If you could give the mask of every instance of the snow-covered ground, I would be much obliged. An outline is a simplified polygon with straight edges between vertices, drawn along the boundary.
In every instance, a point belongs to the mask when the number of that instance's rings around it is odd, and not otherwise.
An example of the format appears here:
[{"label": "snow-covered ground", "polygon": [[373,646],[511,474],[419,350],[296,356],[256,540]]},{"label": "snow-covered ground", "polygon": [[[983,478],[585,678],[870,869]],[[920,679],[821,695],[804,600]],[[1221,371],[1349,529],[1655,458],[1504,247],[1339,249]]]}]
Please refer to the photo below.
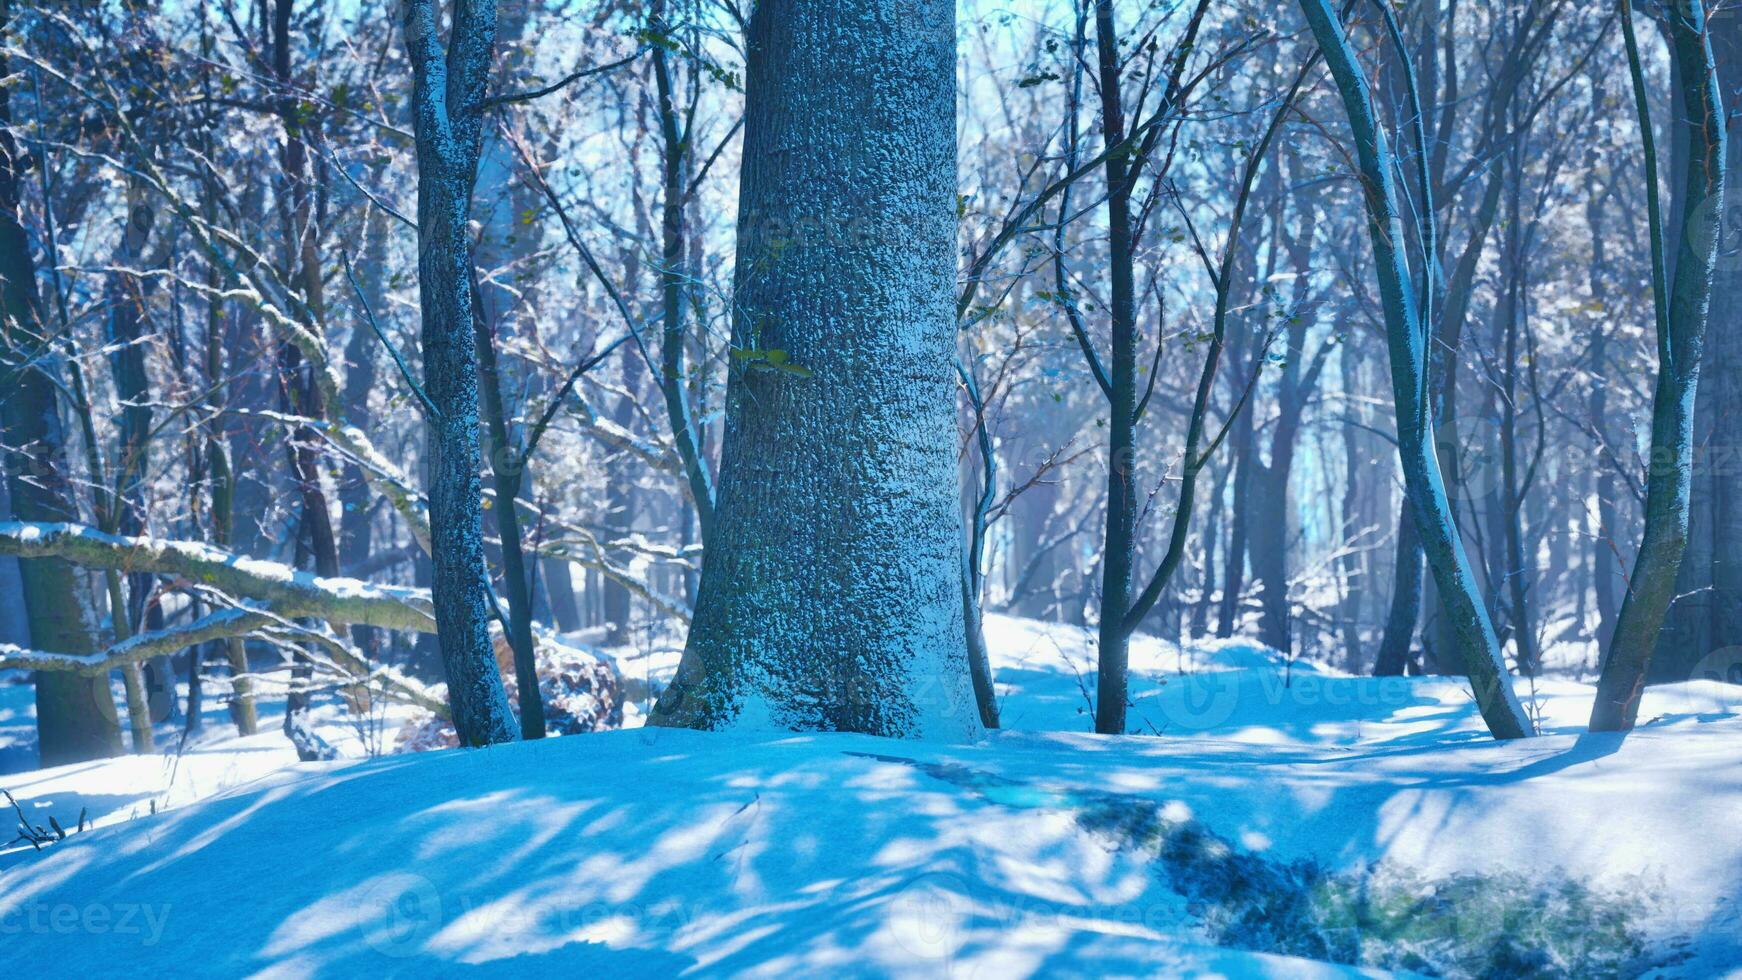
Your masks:
[{"label": "snow-covered ground", "polygon": [[[1485,737],[1466,688],[1454,679],[1359,679],[1236,641],[1182,649],[1149,639],[1134,646],[1133,737],[1088,735],[1093,638],[1080,629],[993,617],[988,624],[1007,728],[972,746],[898,742],[853,735],[722,735],[640,728],[485,749],[298,765],[282,734],[229,738],[215,714],[207,737],[171,754],[0,776],[32,821],[72,823],[85,808],[100,827],[44,849],[0,852],[0,966],[7,975],[86,976],[119,968],[189,975],[439,975],[480,970],[535,975],[1106,975],[1341,976],[1351,948],[1371,963],[1455,972],[1473,962],[1497,975],[1555,974],[1556,961],[1524,958],[1534,929],[1553,928],[1555,956],[1576,955],[1581,941],[1629,954],[1583,960],[1625,975],[1742,977],[1742,688],[1703,682],[1652,689],[1633,735],[1583,735],[1590,687],[1545,680],[1534,694],[1545,737],[1504,745]],[[1420,935],[1385,924],[1399,900],[1458,917],[1450,934]],[[0,685],[0,742],[28,727],[29,687]],[[624,675],[656,681],[676,664],[672,651],[620,657]],[[353,723],[329,712],[323,733],[361,752]],[[1359,892],[1364,916],[1335,912]]]}]

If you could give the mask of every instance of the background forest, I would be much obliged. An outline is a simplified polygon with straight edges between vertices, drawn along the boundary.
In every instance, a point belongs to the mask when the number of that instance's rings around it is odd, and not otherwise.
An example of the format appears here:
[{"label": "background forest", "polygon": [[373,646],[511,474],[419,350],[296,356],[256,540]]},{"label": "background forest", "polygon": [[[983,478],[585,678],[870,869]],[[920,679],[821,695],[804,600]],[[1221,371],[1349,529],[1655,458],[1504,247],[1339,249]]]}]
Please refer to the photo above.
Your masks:
[{"label": "background forest", "polygon": [[[0,0],[0,417],[6,476],[1,516],[0,713],[0,774],[154,752],[169,759],[246,736],[309,762],[639,727],[846,732],[968,743],[997,727],[1179,737],[1222,724],[1381,726],[1409,717],[1394,699],[1364,721],[1273,691],[1261,722],[1242,679],[1212,722],[1194,678],[1229,655],[1279,678],[1423,678],[1436,701],[1495,739],[1627,729],[1677,715],[1644,685],[1699,692],[1716,718],[1742,698],[1742,7],[1731,0],[1641,2],[960,0],[825,4],[806,0]],[[1258,942],[1231,925],[1210,944],[1455,976],[1632,973],[1649,941],[1628,935],[1518,966]],[[1039,637],[1058,655],[1044,670],[1016,657]],[[1116,824],[1166,852],[1175,832]],[[1069,804],[1105,817],[1105,797]]]}]

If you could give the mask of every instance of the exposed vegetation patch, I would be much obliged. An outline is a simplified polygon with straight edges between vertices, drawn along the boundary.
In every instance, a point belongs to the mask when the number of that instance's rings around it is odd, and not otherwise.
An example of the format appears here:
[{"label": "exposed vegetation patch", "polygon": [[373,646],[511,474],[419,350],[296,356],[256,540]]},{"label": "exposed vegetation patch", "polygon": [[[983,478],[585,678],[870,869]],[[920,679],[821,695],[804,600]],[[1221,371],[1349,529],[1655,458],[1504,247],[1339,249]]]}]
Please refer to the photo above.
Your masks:
[{"label": "exposed vegetation patch", "polygon": [[1592,978],[1633,976],[1655,964],[1638,924],[1648,910],[1644,901],[1629,894],[1602,891],[1566,877],[1532,878],[1512,873],[1464,874],[1432,879],[1389,865],[1348,872],[1331,871],[1312,859],[1280,860],[1239,847],[1181,809],[1136,796],[1035,786],[965,766],[877,755],[870,758],[908,765],[996,804],[1022,809],[1069,809],[1082,828],[1120,847],[1146,850],[1212,942],[1221,946],[1451,978]]},{"label": "exposed vegetation patch", "polygon": [[1567,878],[1535,879],[1512,873],[1456,875],[1432,880],[1392,866],[1336,873],[1311,860],[1280,861],[1240,848],[1191,817],[1171,818],[1151,801],[1096,793],[1078,813],[1079,824],[1120,844],[1152,851],[1170,886],[1188,900],[1188,907],[1215,944],[1341,963],[1460,978],[1570,977],[1586,978],[1634,975],[1648,964],[1645,941],[1636,924],[1646,911],[1643,902],[1624,894],[1603,892]]}]

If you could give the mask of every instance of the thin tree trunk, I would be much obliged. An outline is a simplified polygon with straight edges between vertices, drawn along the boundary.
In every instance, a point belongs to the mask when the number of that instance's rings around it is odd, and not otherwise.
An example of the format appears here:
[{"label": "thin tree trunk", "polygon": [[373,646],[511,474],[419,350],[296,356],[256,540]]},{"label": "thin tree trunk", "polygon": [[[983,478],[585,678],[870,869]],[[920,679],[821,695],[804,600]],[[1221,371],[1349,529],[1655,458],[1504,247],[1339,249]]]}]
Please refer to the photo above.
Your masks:
[{"label": "thin tree trunk", "polygon": [[[1742,491],[1742,397],[1742,331],[1720,328],[1742,316],[1742,175],[1742,130],[1737,123],[1742,99],[1742,16],[1728,7],[1712,16],[1711,44],[1729,123],[1727,187],[1722,214],[1708,210],[1698,220],[1717,224],[1719,240],[1712,295],[1709,331],[1695,410],[1695,454],[1691,485],[1688,545],[1677,577],[1676,592],[1647,675],[1650,683],[1683,681],[1694,675],[1701,660],[1716,651],[1742,644],[1742,554],[1742,505],[1735,500]],[[1679,151],[1687,141],[1683,136],[1675,144]]]},{"label": "thin tree trunk", "polygon": [[495,32],[496,9],[493,0],[455,0],[447,46],[443,47],[438,0],[408,0],[404,12],[405,39],[414,73],[413,103],[418,167],[419,272],[425,388],[431,402],[428,479],[435,608],[452,714],[460,741],[470,747],[515,739],[516,727],[493,654],[489,631],[492,600],[483,552],[478,401],[478,372],[471,279],[473,268],[467,225],[480,148],[480,133]]},{"label": "thin tree trunk", "polygon": [[1400,454],[1410,505],[1414,506],[1427,560],[1434,573],[1483,717],[1496,738],[1522,737],[1531,733],[1530,722],[1513,692],[1493,627],[1481,600],[1454,521],[1434,452],[1432,411],[1429,404],[1423,322],[1401,245],[1405,240],[1394,176],[1395,161],[1377,119],[1366,79],[1329,0],[1302,0],[1302,7],[1337,82],[1357,148],[1391,360]]},{"label": "thin tree trunk", "polygon": [[480,402],[483,410],[491,463],[490,468],[495,494],[493,510],[499,537],[503,587],[507,597],[509,614],[508,633],[514,661],[520,710],[521,738],[531,740],[545,738],[545,715],[536,664],[536,653],[532,633],[532,595],[518,506],[527,461],[510,439],[502,392],[495,326],[483,313],[483,298],[474,278],[473,289]]},{"label": "thin tree trunk", "polygon": [[1701,213],[1723,214],[1727,157],[1724,117],[1701,0],[1676,0],[1669,13],[1673,58],[1680,64],[1682,85],[1676,95],[1678,126],[1688,129],[1685,213],[1681,216],[1673,288],[1665,267],[1666,240],[1658,200],[1656,151],[1629,0],[1620,1],[1645,155],[1657,321],[1658,373],[1654,396],[1643,537],[1598,686],[1590,727],[1594,730],[1628,730],[1633,727],[1658,634],[1675,593],[1676,577],[1687,540],[1693,459],[1693,418],[1717,253],[1716,223],[1700,221]]},{"label": "thin tree trunk", "polygon": [[[673,440],[683,467],[704,550],[713,531],[715,506],[713,480],[701,450],[699,433],[690,408],[684,354],[686,340],[687,284],[692,275],[685,262],[687,236],[685,199],[692,168],[693,140],[676,105],[667,47],[655,44],[651,53],[657,90],[662,162],[660,294],[662,319],[661,385]],[[655,3],[655,18],[663,16],[664,3]]]},{"label": "thin tree trunk", "polygon": [[1222,639],[1233,636],[1237,626],[1248,552],[1248,515],[1251,505],[1253,470],[1258,464],[1254,457],[1254,429],[1251,412],[1244,412],[1235,422],[1230,439],[1234,469],[1229,535],[1224,554],[1222,583],[1216,635]]},{"label": "thin tree trunk", "polygon": [[1518,374],[1521,370],[1519,336],[1526,276],[1521,205],[1523,193],[1522,140],[1513,140],[1511,159],[1512,180],[1508,195],[1507,252],[1499,316],[1504,339],[1501,445],[1502,461],[1500,515],[1503,526],[1504,562],[1500,569],[1509,600],[1517,670],[1521,675],[1534,677],[1542,668],[1529,596],[1535,583],[1534,562],[1527,557],[1524,546],[1524,501],[1518,442]]},{"label": "thin tree trunk", "polygon": [[[519,505],[526,482],[529,460],[510,432],[510,419],[503,393],[503,369],[499,357],[499,339],[516,298],[509,291],[478,281],[476,266],[493,260],[510,266],[529,252],[530,241],[516,230],[525,209],[515,207],[517,199],[501,140],[487,137],[481,141],[478,183],[484,188],[483,198],[494,203],[491,212],[479,219],[487,229],[478,244],[472,279],[479,391],[494,498],[493,512],[498,535],[503,588],[508,608],[508,637],[513,655],[519,701],[521,738],[532,741],[546,735],[545,711],[537,672],[536,651],[532,633],[535,600],[530,563],[526,552]],[[517,3],[500,18],[498,39],[505,51],[516,51],[525,30],[527,9]],[[508,70],[501,70],[495,76],[507,78]]]},{"label": "thin tree trunk", "polygon": [[[1608,330],[1606,322],[1596,330],[1590,353],[1590,370],[1594,379],[1588,401],[1590,420],[1603,444],[1595,463],[1594,491],[1597,509],[1590,539],[1593,586],[1598,617],[1598,627],[1595,639],[1600,660],[1608,648],[1618,614],[1620,571],[1615,549],[1620,529],[1616,496],[1619,491],[1613,470],[1612,448],[1615,444],[1609,428],[1608,393],[1609,385]],[[1608,318],[1609,296],[1606,277],[1608,270],[1605,216],[1608,203],[1594,193],[1585,209],[1592,242],[1592,254],[1588,274],[1592,299],[1604,317]],[[1594,163],[1596,150],[1590,154]]]},{"label": "thin tree trunk", "polygon": [[[1313,202],[1308,198],[1302,201],[1303,220],[1299,234],[1288,234],[1278,207],[1276,245],[1286,248],[1296,278],[1291,308],[1295,311],[1284,333],[1286,348],[1278,382],[1278,415],[1271,429],[1270,462],[1260,470],[1254,502],[1256,508],[1252,556],[1261,602],[1260,637],[1263,644],[1290,655],[1293,645],[1289,589],[1289,549],[1291,524],[1290,487],[1298,440],[1308,399],[1316,385],[1330,348],[1322,346],[1312,361],[1305,361],[1305,343],[1313,318],[1300,309],[1307,297],[1317,220]],[[1271,172],[1280,175],[1280,167]]]},{"label": "thin tree trunk", "polygon": [[[1373,572],[1372,551],[1363,548],[1339,561],[1342,591],[1339,615],[1343,635],[1346,669],[1357,672],[1364,668],[1365,658],[1361,626],[1368,590],[1380,580]],[[1353,424],[1344,424],[1340,429],[1343,453],[1344,471],[1340,515],[1344,541],[1351,544],[1362,537],[1366,519],[1365,503],[1379,486],[1376,479],[1371,486],[1363,477],[1362,432]],[[1344,346],[1338,357],[1343,392],[1350,393],[1361,390],[1360,362],[1351,346]],[[1413,635],[1416,617],[1412,611],[1409,632]]]},{"label": "thin tree trunk", "polygon": [[1373,672],[1378,676],[1396,676],[1404,674],[1408,668],[1410,651],[1422,603],[1423,587],[1423,552],[1414,509],[1405,502],[1399,513],[1397,530],[1394,581],[1387,617]]},{"label": "thin tree trunk", "polygon": [[[347,568],[368,559],[374,547],[374,496],[361,466],[348,458],[342,467],[338,496],[340,507],[338,551]],[[370,418],[369,399],[377,384],[378,341],[359,309],[345,353],[344,413],[354,424],[363,425]],[[385,270],[387,266],[388,218],[378,208],[369,207],[363,219],[363,244],[358,271],[359,284],[370,311],[385,310]],[[352,629],[353,643],[371,660],[379,658],[381,635],[365,626]]]},{"label": "thin tree trunk", "polygon": [[[302,100],[295,92],[291,57],[293,0],[274,0],[272,28],[272,65],[279,90],[276,106],[283,134],[280,162],[283,187],[278,199],[286,246],[283,258],[285,281],[297,284],[308,313],[301,325],[317,338],[325,315],[324,290],[318,254],[319,237],[304,127],[311,123]],[[300,505],[296,529],[296,554],[311,559],[316,574],[331,578],[340,572],[338,540],[323,487],[319,436],[308,425],[297,425],[285,447],[288,463]],[[277,351],[280,408],[289,413],[309,419],[326,418],[326,405],[314,375],[316,367],[298,345],[286,339]],[[310,706],[305,686],[313,672],[306,658],[298,654],[292,673],[292,687],[287,698],[283,727],[304,762],[324,759],[331,750],[310,738],[299,717]]]},{"label": "thin tree trunk", "polygon": [[[1110,340],[1108,408],[1108,459],[1105,532],[1103,545],[1096,700],[1096,732],[1123,734],[1127,703],[1129,636],[1124,623],[1131,599],[1137,516],[1140,505],[1136,484],[1136,309],[1131,198],[1133,189],[1126,154],[1113,153],[1106,160]],[[1106,145],[1117,145],[1126,139],[1121,80],[1121,56],[1111,0],[1095,0],[1095,17],[1102,128]]]},{"label": "thin tree trunk", "polygon": [[[106,290],[109,360],[119,411],[120,454],[112,500],[118,511],[107,517],[110,528],[126,535],[147,534],[147,503],[144,491],[150,475],[150,440],[153,421],[152,398],[146,364],[144,290],[139,280],[122,272],[110,275]],[[137,667],[139,692],[135,693],[132,676],[127,686],[134,753],[153,751],[152,723],[168,720],[175,712],[174,675],[165,658],[159,658]],[[126,216],[115,264],[124,270],[140,264],[155,223],[155,212],[138,183],[129,181],[125,192]],[[127,574],[124,605],[111,610],[118,637],[162,626],[161,608],[147,606],[155,582],[149,574]],[[132,703],[143,693],[144,705]]]}]

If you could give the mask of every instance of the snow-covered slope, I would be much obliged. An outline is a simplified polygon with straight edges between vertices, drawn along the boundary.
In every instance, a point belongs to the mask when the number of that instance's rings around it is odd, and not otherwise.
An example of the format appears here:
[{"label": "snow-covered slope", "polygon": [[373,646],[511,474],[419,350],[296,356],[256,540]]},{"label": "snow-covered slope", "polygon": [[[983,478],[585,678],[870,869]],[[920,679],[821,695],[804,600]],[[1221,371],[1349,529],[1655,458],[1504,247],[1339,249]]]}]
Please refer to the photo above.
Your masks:
[{"label": "snow-covered slope", "polygon": [[[1628,737],[1578,734],[1590,689],[1560,680],[1538,692],[1547,737],[1503,745],[1484,738],[1467,694],[1456,681],[1358,679],[1232,642],[1183,651],[1149,640],[1135,647],[1134,729],[1159,736],[1090,736],[1082,689],[1093,689],[1091,646],[1080,629],[998,619],[990,631],[1009,729],[970,747],[894,742],[853,735],[732,735],[641,729],[468,751],[280,768],[226,794],[129,820],[0,860],[0,967],[36,976],[87,975],[121,966],[189,975],[436,975],[466,971],[568,975],[1110,975],[1337,976],[1346,968],[1251,949],[1327,957],[1360,948],[1368,961],[1410,966],[1398,948],[1443,965],[1469,946],[1490,969],[1553,970],[1495,947],[1526,928],[1521,909],[1555,906],[1558,924],[1590,922],[1594,944],[1637,945],[1616,970],[1692,977],[1721,976],[1742,964],[1742,690],[1713,684],[1653,689],[1641,716],[1656,719]],[[1272,898],[1346,896],[1350,887],[1462,913],[1452,939],[1362,927],[1300,929],[1341,921]],[[30,813],[73,817],[103,782],[162,760],[131,759],[0,778]],[[235,744],[236,766],[272,748]],[[1460,896],[1473,880],[1484,897],[1477,908]]]}]

